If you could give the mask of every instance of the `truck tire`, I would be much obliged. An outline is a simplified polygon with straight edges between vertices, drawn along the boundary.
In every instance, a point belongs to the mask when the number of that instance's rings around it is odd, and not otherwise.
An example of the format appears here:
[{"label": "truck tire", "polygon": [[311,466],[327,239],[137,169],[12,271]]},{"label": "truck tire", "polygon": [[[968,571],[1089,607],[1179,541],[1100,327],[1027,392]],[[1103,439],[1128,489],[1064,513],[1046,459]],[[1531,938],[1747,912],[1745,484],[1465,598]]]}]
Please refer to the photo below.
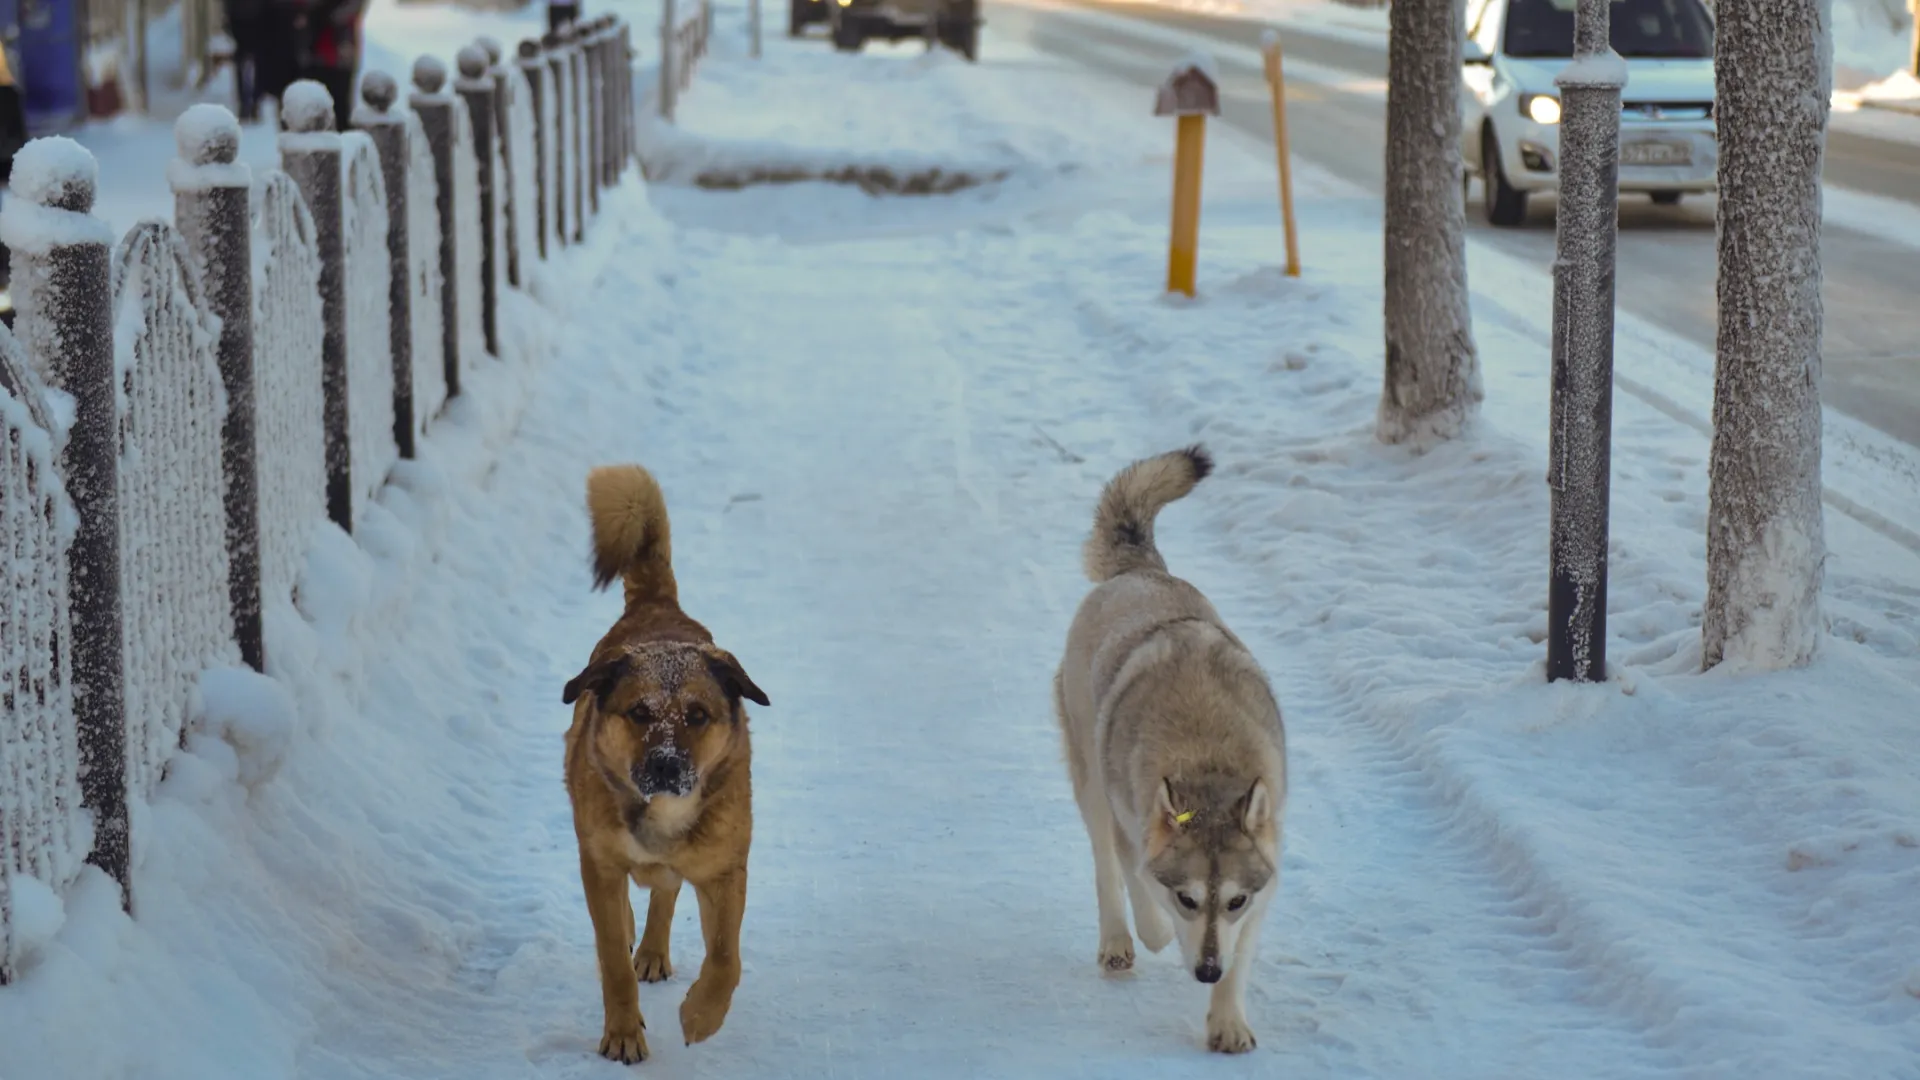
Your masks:
[{"label": "truck tire", "polygon": [[832,41],[836,50],[844,52],[858,52],[862,50],[866,37],[864,27],[855,20],[843,17],[832,21]]},{"label": "truck tire", "polygon": [[796,38],[801,37],[808,21],[806,9],[808,5],[808,0],[790,0],[790,17],[788,35]]}]

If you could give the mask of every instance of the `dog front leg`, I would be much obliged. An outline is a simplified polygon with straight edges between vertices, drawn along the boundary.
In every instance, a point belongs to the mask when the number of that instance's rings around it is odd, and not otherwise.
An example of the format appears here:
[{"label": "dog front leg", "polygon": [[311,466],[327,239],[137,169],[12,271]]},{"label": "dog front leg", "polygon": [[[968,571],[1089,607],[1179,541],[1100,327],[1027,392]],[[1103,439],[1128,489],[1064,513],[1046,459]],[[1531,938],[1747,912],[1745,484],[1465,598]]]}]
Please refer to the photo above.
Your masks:
[{"label": "dog front leg", "polygon": [[704,1041],[720,1029],[730,1008],[731,999],[740,979],[739,935],[746,897],[746,871],[744,865],[709,881],[695,883],[706,944],[706,955],[701,972],[682,1004],[680,1012],[684,1038],[688,1044]]},{"label": "dog front leg", "polygon": [[1246,1020],[1244,1013],[1245,986],[1256,963],[1259,938],[1274,889],[1270,889],[1257,898],[1245,917],[1248,921],[1238,937],[1228,970],[1212,991],[1207,1021],[1208,1048],[1213,1051],[1232,1054],[1243,1053],[1255,1048],[1257,1041]]},{"label": "dog front leg", "polygon": [[643,883],[649,890],[649,901],[645,928],[633,957],[633,969],[638,980],[649,983],[662,981],[671,977],[670,944],[671,925],[683,879],[670,871],[658,870]]},{"label": "dog front leg", "polygon": [[580,860],[585,899],[594,930],[596,953],[603,995],[604,1027],[600,1055],[627,1064],[643,1061],[649,1055],[638,1000],[638,986],[631,964],[633,920],[626,872],[609,870],[583,849]]}]

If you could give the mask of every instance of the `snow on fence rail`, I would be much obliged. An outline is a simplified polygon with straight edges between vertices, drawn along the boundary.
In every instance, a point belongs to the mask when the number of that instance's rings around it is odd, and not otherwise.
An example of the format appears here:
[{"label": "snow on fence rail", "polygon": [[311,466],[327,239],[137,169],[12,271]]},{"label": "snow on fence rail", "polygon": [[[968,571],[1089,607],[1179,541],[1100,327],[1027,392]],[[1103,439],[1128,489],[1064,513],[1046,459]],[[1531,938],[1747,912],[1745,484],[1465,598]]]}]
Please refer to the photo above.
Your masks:
[{"label": "snow on fence rail", "polygon": [[[224,108],[196,105],[175,126],[181,156],[168,165],[177,223],[142,221],[118,244],[92,211],[98,167],[81,146],[61,137],[34,140],[17,155],[0,234],[12,250],[19,339],[0,329],[0,620],[0,984],[31,960],[34,943],[16,934],[15,913],[43,909],[91,861],[116,878],[132,902],[130,808],[151,795],[195,720],[196,686],[205,671],[242,665],[268,670],[262,609],[294,604],[308,545],[330,517],[349,532],[398,460],[414,456],[468,367],[503,360],[489,333],[501,290],[529,285],[533,268],[583,237],[584,209],[623,177],[634,144],[624,25],[608,17],[571,28],[561,51],[523,42],[516,62],[469,50],[461,94],[441,94],[446,68],[423,57],[408,108],[395,109],[399,88],[383,74],[365,78],[353,133],[332,132],[332,103],[314,83],[289,93],[281,167],[256,176],[235,161],[240,129]],[[586,93],[563,97],[553,72],[570,69]],[[586,187],[564,206],[562,177]]]}]

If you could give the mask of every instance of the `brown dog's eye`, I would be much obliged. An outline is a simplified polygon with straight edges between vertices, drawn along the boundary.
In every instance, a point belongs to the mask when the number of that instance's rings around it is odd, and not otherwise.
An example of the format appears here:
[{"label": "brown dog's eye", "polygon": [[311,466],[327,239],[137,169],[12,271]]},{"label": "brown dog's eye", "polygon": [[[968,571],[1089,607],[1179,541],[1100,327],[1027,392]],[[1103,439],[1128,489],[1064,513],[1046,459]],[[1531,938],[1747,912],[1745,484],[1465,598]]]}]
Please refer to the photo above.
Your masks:
[{"label": "brown dog's eye", "polygon": [[703,706],[696,704],[689,707],[686,712],[686,724],[691,727],[697,727],[706,724],[711,717]]},{"label": "brown dog's eye", "polygon": [[645,705],[637,705],[627,712],[628,718],[637,724],[645,725],[651,722],[651,714]]}]

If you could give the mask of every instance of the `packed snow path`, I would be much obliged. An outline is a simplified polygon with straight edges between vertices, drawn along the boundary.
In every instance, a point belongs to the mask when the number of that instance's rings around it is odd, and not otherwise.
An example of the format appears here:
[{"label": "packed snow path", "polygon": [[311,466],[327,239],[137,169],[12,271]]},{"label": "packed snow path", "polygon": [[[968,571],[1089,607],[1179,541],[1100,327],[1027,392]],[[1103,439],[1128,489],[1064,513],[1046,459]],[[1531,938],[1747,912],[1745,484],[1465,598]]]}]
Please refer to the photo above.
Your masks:
[{"label": "packed snow path", "polygon": [[[611,266],[581,310],[599,313],[563,351],[464,534],[483,541],[468,590],[447,581],[465,664],[431,673],[367,723],[432,726],[452,693],[482,710],[446,719],[494,751],[441,765],[458,803],[445,838],[422,836],[415,801],[395,793],[375,813],[422,862],[368,896],[325,980],[334,994],[294,1067],[314,1076],[508,1076],[614,1074],[594,1057],[600,1005],[559,770],[563,683],[616,613],[617,599],[588,593],[580,481],[591,464],[638,459],[657,471],[669,493],[683,603],[743,659],[775,704],[755,711],[757,827],[743,948],[747,971],[726,1028],[707,1045],[679,1046],[675,1011],[701,955],[694,904],[682,905],[672,981],[642,991],[659,1075],[940,1077],[1262,1075],[1307,1064],[1309,1075],[1538,1075],[1563,1062],[1608,1062],[1611,1076],[1669,1063],[1629,1015],[1582,1003],[1594,993],[1548,921],[1512,890],[1410,761],[1346,716],[1340,695],[1266,633],[1250,570],[1217,553],[1202,514],[1187,504],[1167,513],[1161,541],[1174,568],[1204,585],[1271,668],[1289,716],[1295,779],[1285,875],[1248,1014],[1263,1042],[1255,1057],[1226,1064],[1201,1051],[1205,993],[1169,954],[1144,958],[1131,980],[1099,977],[1088,847],[1065,780],[1047,693],[1063,630],[1083,588],[1076,555],[1098,487],[1116,467],[1176,436],[1149,416],[1125,371],[1089,352],[1069,312],[1045,312],[993,273],[927,276],[916,268],[961,256],[988,272],[1021,257],[1017,244],[925,238],[806,248],[683,234],[682,269],[656,278]],[[859,281],[863,316],[816,302],[815,281]],[[713,312],[751,296],[755,317],[671,327],[673,310]],[[663,299],[630,315],[637,290],[659,290]]]}]

